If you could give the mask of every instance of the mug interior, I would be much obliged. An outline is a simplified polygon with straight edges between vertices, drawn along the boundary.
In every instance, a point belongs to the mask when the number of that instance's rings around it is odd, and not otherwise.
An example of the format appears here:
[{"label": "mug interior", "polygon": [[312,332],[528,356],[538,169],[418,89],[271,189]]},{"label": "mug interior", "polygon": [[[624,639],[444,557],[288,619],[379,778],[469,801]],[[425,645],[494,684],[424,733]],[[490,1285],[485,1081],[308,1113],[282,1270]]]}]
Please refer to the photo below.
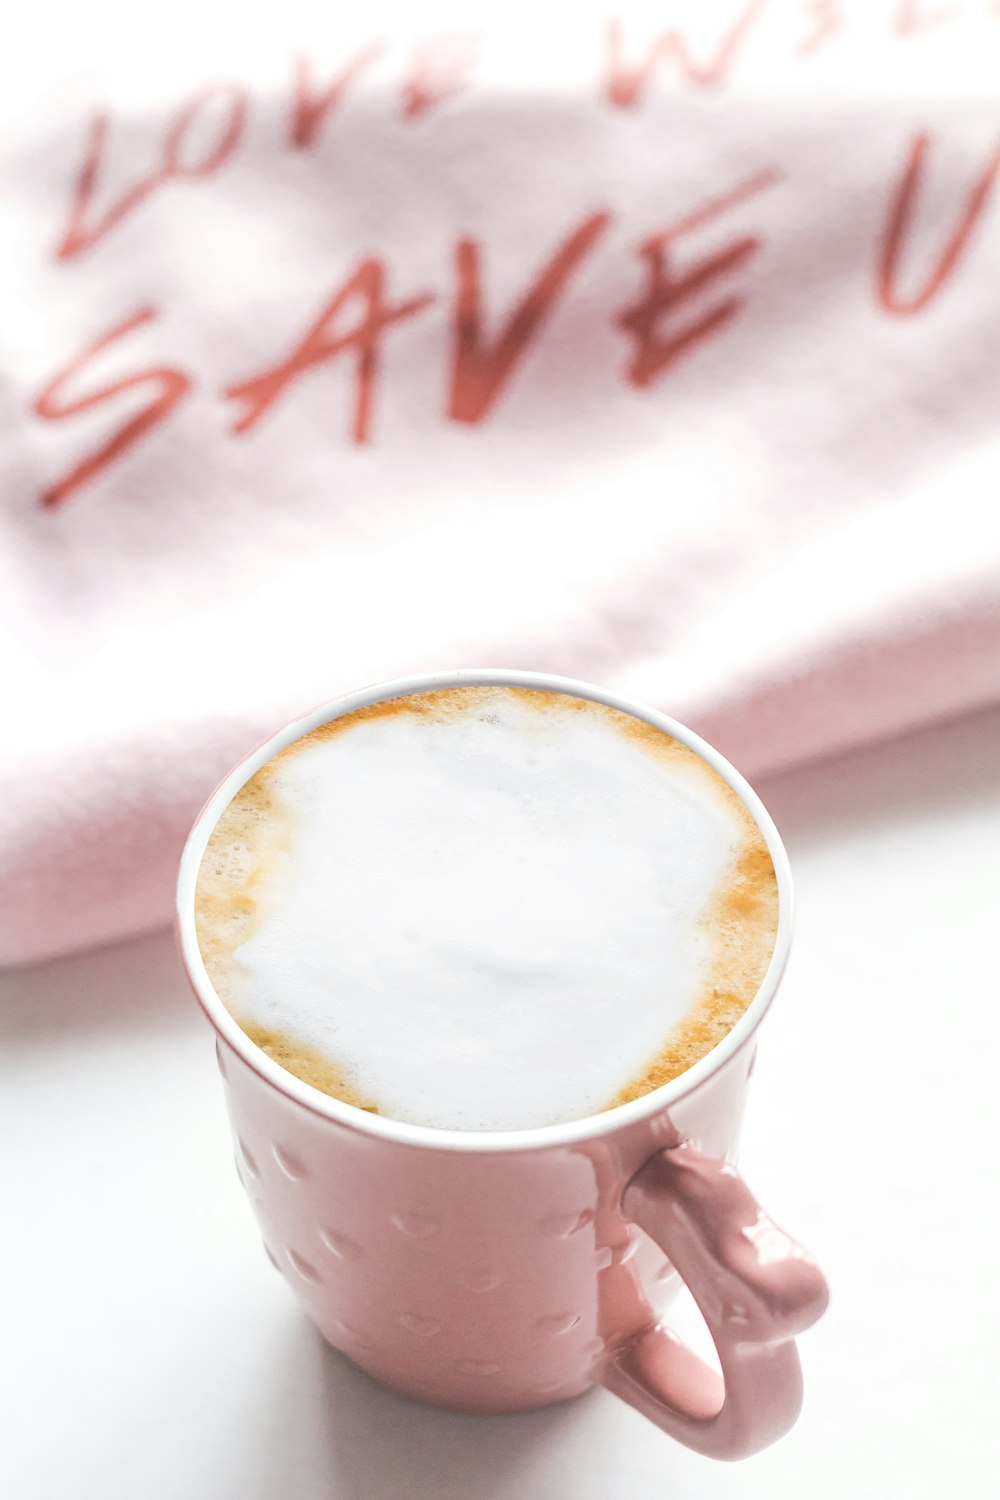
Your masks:
[{"label": "mug interior", "polygon": [[[419,1147],[478,1152],[542,1149],[598,1138],[659,1113],[699,1087],[745,1044],[769,1007],[787,960],[792,928],[792,887],[788,857],[772,820],[751,786],[719,752],[683,725],[656,710],[605,689],[574,679],[541,673],[499,669],[460,669],[419,675],[371,685],[323,704],[287,725],[242,760],[222,781],[197,817],[182,854],[177,891],[177,926],[183,961],[196,996],[218,1034],[263,1080],[312,1112],[359,1132]],[[516,687],[562,693],[604,704],[645,722],[673,737],[699,755],[738,795],[765,839],[776,873],[779,903],[778,927],[771,960],[758,992],[736,1024],[703,1058],[675,1078],[632,1101],[574,1121],[520,1130],[472,1132],[414,1125],[364,1111],[318,1091],[275,1062],[248,1037],[218,998],[203,962],[195,930],[195,889],[202,856],[219,817],[243,785],[272,757],[306,733],[326,723],[377,702],[435,690],[479,685]]]}]

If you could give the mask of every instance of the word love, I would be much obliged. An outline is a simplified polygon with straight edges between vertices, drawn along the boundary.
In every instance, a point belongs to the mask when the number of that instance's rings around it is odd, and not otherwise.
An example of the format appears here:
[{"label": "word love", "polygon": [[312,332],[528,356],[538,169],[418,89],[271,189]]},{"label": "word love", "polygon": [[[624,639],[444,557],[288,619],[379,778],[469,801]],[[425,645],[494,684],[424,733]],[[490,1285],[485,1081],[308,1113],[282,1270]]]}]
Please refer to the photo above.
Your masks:
[{"label": "word love", "polygon": [[[979,15],[987,0],[909,0],[796,0],[775,10],[770,0],[728,0],[719,14],[700,15],[693,5],[686,24],[628,26],[613,16],[595,36],[596,101],[615,112],[641,109],[670,87],[710,90],[726,87],[738,65],[813,57],[856,27],[870,24],[875,9],[886,37],[909,38]],[[55,247],[56,260],[65,264],[87,254],[160,191],[180,182],[194,183],[215,177],[244,147],[253,110],[252,91],[233,80],[208,85],[180,104],[164,123],[161,139],[147,168],[128,183],[106,187],[116,123],[108,110],[97,111],[89,122],[65,224]],[[403,125],[413,125],[473,88],[483,39],[469,34],[424,38],[398,63],[386,42],[373,39],[325,75],[305,54],[293,59],[286,104],[280,112],[279,141],[295,153],[317,151],[359,88],[384,65],[396,63],[396,76],[385,97]],[[981,17],[1000,18],[1000,0],[990,0]]]},{"label": "word love", "polygon": [[[586,216],[564,236],[491,335],[486,330],[483,246],[473,238],[459,238],[453,244],[451,289],[444,295],[432,287],[397,295],[385,259],[370,256],[357,264],[284,352],[272,353],[263,365],[220,391],[231,410],[229,432],[236,438],[252,432],[289,399],[298,383],[334,361],[347,360],[353,395],[348,436],[360,445],[370,441],[385,344],[393,329],[427,313],[434,303],[446,302],[446,367],[444,413],[449,421],[477,425],[489,416],[581,266],[596,253],[613,226],[614,214],[603,209]],[[704,340],[721,331],[737,316],[745,301],[736,285],[717,291],[717,283],[739,271],[761,248],[759,236],[740,232],[701,254],[688,238],[778,183],[779,172],[767,167],[631,247],[638,273],[634,292],[610,313],[615,327],[631,347],[623,378],[638,389],[648,387]],[[47,383],[33,405],[37,415],[46,421],[63,421],[104,406],[131,405],[140,391],[146,404],[44,490],[41,503],[58,507],[179,410],[197,385],[193,375],[178,367],[159,364],[138,370],[101,387],[87,381],[90,367],[103,353],[161,317],[159,308],[147,303],[98,335]]]},{"label": "word love", "polygon": [[[209,180],[225,167],[244,142],[251,111],[251,95],[243,84],[220,82],[206,86],[181,105],[165,124],[158,151],[148,168],[129,183],[102,197],[113,137],[113,120],[110,112],[101,110],[92,117],[85,139],[83,159],[74,186],[68,220],[55,252],[57,261],[72,261],[97,246],[120,224],[171,182]],[[294,59],[286,145],[297,151],[310,151],[318,145],[326,128],[364,75],[381,60],[387,48],[374,40],[363,48],[329,79],[320,81],[308,56]],[[471,38],[443,37],[417,45],[398,88],[400,118],[414,122],[462,91],[473,56]]]}]

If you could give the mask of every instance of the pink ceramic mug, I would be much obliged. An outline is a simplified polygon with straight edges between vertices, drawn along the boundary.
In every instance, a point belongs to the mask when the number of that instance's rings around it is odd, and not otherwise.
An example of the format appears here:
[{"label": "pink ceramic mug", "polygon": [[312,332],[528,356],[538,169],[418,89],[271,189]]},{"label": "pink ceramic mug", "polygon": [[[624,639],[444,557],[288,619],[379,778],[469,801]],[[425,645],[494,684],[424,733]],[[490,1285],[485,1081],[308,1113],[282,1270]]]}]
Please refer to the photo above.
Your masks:
[{"label": "pink ceramic mug", "polygon": [[[787,856],[769,816],[750,787],[717,752],[672,719],[611,692],[569,679],[516,671],[472,670],[430,674],[366,688],[318,708],[281,731],[232,770],[201,812],[181,858],[178,931],[192,986],[213,1026],[236,1142],[237,1165],[270,1256],[326,1339],[376,1378],[413,1398],[462,1411],[495,1412],[537,1408],[603,1384],[680,1441],[705,1454],[733,1459],[763,1448],[792,1426],[801,1404],[801,1375],[793,1337],[821,1315],[828,1293],[816,1263],[762,1212],[732,1165],[754,1055],[756,1030],[775,993],[790,941],[791,893]],[[307,731],[377,700],[478,682],[561,691],[610,705],[661,728],[698,752],[739,793],[766,838],[777,874],[781,916],[773,959],[760,991],[740,1021],[709,1055],[674,1081],[630,1103],[573,1123],[514,1132],[476,1133],[424,1128],[365,1113],[322,1094],[282,1069],[251,1042],[220,1003],[205,972],[194,930],[194,890],[201,856],[218,817],[242,784],[274,754]],[[721,1377],[660,1324],[660,1315],[679,1284],[686,1281],[716,1342]]]}]

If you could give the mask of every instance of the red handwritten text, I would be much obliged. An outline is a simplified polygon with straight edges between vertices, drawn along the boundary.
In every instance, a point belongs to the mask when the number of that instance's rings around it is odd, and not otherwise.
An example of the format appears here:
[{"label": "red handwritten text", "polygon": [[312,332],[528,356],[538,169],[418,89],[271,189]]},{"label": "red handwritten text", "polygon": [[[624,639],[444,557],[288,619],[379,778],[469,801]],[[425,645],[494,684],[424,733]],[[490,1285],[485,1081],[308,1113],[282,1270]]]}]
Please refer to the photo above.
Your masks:
[{"label": "red handwritten text", "polygon": [[90,410],[131,390],[151,385],[155,392],[145,407],[127,421],[92,453],[47,487],[40,498],[43,506],[56,507],[127,452],[137,441],[163,421],[188,393],[192,382],[182,371],[171,367],[153,367],[122,378],[88,394],[67,401],[62,398],[63,386],[72,382],[90,361],[136,329],[156,319],[158,314],[154,306],[145,306],[92,341],[46,384],[34,403],[35,414],[47,420],[60,421]]},{"label": "red handwritten text", "polygon": [[415,49],[409,73],[403,80],[401,110],[404,118],[417,119],[468,87],[468,76],[474,61],[474,49],[471,37],[445,37],[424,43]]},{"label": "red handwritten text", "polygon": [[757,236],[745,235],[729,242],[722,249],[697,260],[687,272],[676,272],[669,257],[678,240],[777,182],[778,174],[770,169],[753,176],[728,193],[643,241],[637,251],[645,263],[647,284],[643,295],[617,317],[618,326],[635,340],[636,347],[626,372],[629,382],[641,388],[649,385],[698,344],[727,325],[739,313],[745,299],[735,294],[723,298],[679,330],[661,333],[661,320],[691,298],[714,284],[719,277],[734,272],[758,251],[762,242]]},{"label": "red handwritten text", "polygon": [[476,424],[486,415],[577,265],[587,255],[611,220],[607,213],[596,213],[589,217],[568,237],[519,302],[492,347],[485,347],[482,335],[481,282],[481,249],[473,239],[459,240],[454,254],[457,283],[453,324],[452,372],[448,414],[453,420]]},{"label": "red handwritten text", "polygon": [[659,63],[673,56],[683,76],[689,81],[707,87],[718,84],[726,78],[750,31],[760,16],[766,0],[750,0],[741,9],[719,42],[714,55],[703,61],[697,61],[683,33],[675,26],[660,35],[648,51],[645,60],[632,64],[625,59],[624,29],[621,21],[614,19],[608,22],[606,94],[608,102],[620,108],[630,108],[639,103]]},{"label": "red handwritten text", "polygon": [[1000,146],[995,150],[970,191],[953,229],[923,285],[908,297],[898,291],[899,265],[911,227],[930,142],[926,135],[920,134],[913,141],[896,191],[891,203],[877,267],[877,299],[885,311],[896,315],[911,315],[925,308],[949,280],[967,246],[973,231],[991,198],[1000,170]]},{"label": "red handwritten text", "polygon": [[361,50],[355,58],[343,68],[323,90],[317,90],[313,80],[310,60],[306,57],[298,57],[294,62],[292,104],[289,128],[290,143],[296,148],[305,149],[315,144],[318,133],[328,117],[339,107],[348,89],[385,51],[381,43],[373,42]]},{"label": "red handwritten text", "polygon": [[[613,215],[602,209],[587,216],[561,240],[540,269],[536,270],[491,339],[484,331],[484,248],[478,240],[463,236],[455,242],[444,414],[451,421],[471,425],[487,420],[582,265],[612,225]],[[422,314],[438,297],[429,290],[396,302],[388,298],[388,271],[384,260],[370,255],[356,266],[285,355],[224,388],[222,395],[237,408],[230,430],[235,435],[249,434],[291,394],[297,382],[343,354],[353,358],[353,405],[347,435],[358,444],[370,442],[385,336],[394,326]],[[743,265],[761,247],[759,236],[743,234],[679,271],[672,260],[680,241],[775,183],[779,173],[769,167],[639,243],[638,252],[646,267],[646,289],[621,312],[608,315],[635,346],[625,377],[633,386],[648,387],[711,334],[722,331],[746,300],[732,292],[677,329],[669,326],[670,315]],[[149,401],[141,410],[43,492],[42,504],[56,507],[100,474],[175,410],[194,385],[180,369],[158,364],[79,396],[65,397],[65,389],[103,351],[159,316],[154,306],[145,306],[98,337],[48,381],[33,405],[37,415],[45,421],[64,421],[136,389],[149,389]]]},{"label": "red handwritten text", "polygon": [[[413,316],[433,301],[433,294],[423,294],[390,308],[383,300],[385,269],[381,260],[366,259],[342,288],[335,293],[291,353],[279,363],[247,381],[226,388],[225,395],[232,400],[245,403],[245,410],[233,425],[233,433],[249,432],[282,396],[295,379],[346,350],[356,354],[356,395],[352,431],[355,442],[364,443],[369,437],[380,340],[388,325]],[[332,336],[329,329],[343,309],[357,298],[362,306],[361,320],[347,332]]]},{"label": "red handwritten text", "polygon": [[809,0],[807,11],[809,17],[814,23],[812,30],[802,38],[795,50],[797,55],[804,56],[816,53],[844,28],[846,19],[839,0]]},{"label": "red handwritten text", "polygon": [[898,8],[895,19],[895,30],[897,35],[904,36],[924,31],[945,22],[958,18],[961,13],[961,8],[952,4],[944,6],[927,6],[923,0],[899,0]]},{"label": "red handwritten text", "polygon": [[[89,220],[98,190],[110,125],[110,115],[101,111],[92,120],[74,193],[67,228],[56,252],[58,260],[70,260],[95,244],[159,188],[171,180],[205,178],[218,171],[234,152],[244,129],[247,110],[246,92],[236,84],[220,84],[204,89],[179,110],[164,133],[159,163],[101,213]],[[222,121],[211,147],[193,160],[182,160],[186,142],[206,109],[220,99],[223,106]]]}]

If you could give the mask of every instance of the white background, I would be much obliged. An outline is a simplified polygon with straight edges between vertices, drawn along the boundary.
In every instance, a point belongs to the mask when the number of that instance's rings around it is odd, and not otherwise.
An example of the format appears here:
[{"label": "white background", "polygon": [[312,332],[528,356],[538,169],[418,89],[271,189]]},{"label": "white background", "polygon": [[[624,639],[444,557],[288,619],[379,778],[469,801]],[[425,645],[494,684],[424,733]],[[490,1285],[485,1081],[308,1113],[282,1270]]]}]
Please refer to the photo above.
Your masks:
[{"label": "white background", "polygon": [[534,1415],[482,1418],[437,1413],[385,1392],[322,1343],[266,1260],[235,1174],[209,1031],[184,985],[168,934],[3,976],[0,1145],[6,1230],[2,1237],[4,1492],[14,1500],[458,1500],[635,1500],[739,1495],[744,1500],[960,1496],[972,1500],[996,1494],[997,1330],[996,1146],[998,1041],[997,908],[1000,819],[1000,711],[992,711],[759,784],[790,849],[799,895],[798,933],[786,982],[764,1029],[743,1153],[744,1173],[768,1209],[819,1256],[833,1286],[830,1312],[801,1342],[808,1394],[799,1427],[775,1448],[734,1468],[686,1453],[604,1391]]}]

